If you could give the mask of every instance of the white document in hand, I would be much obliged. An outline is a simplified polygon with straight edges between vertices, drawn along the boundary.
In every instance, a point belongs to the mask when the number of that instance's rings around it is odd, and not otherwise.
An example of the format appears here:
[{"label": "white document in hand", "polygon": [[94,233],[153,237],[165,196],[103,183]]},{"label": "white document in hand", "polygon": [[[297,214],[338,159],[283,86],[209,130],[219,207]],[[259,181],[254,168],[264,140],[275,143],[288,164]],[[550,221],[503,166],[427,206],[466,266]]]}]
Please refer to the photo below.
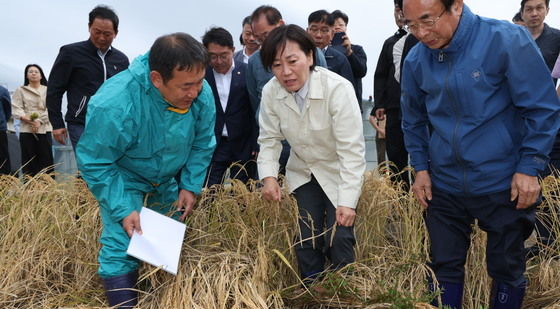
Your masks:
[{"label": "white document in hand", "polygon": [[128,255],[135,257],[154,266],[159,267],[168,272],[177,275],[179,261],[186,225],[180,222],[159,213],[148,208],[143,207],[140,213],[140,223],[142,230],[142,236],[134,232],[127,251]]}]

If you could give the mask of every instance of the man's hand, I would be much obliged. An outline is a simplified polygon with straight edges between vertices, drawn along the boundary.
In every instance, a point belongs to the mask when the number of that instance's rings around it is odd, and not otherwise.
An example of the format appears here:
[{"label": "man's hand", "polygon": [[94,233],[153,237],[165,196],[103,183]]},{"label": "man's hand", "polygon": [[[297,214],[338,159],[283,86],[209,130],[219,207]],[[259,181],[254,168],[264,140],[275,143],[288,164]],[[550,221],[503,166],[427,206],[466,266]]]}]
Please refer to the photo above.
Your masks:
[{"label": "man's hand", "polygon": [[376,118],[381,121],[385,119],[385,109],[383,108],[378,108],[375,112],[375,118]]},{"label": "man's hand", "polygon": [[343,36],[342,37],[343,41],[342,44],[346,49],[346,56],[350,56],[353,52],[351,48],[351,42],[347,34]]},{"label": "man's hand", "polygon": [[140,224],[140,217],[138,211],[134,211],[131,213],[126,217],[122,220],[122,224],[123,228],[127,233],[129,237],[132,237],[133,231],[136,231],[139,235],[140,233],[141,236],[142,232]]},{"label": "man's hand", "polygon": [[427,170],[423,170],[425,171],[420,171],[416,173],[415,180],[413,185],[412,190],[414,194],[423,207],[426,209],[428,208],[428,201],[431,201],[432,197],[432,193],[431,178]]},{"label": "man's hand", "polygon": [[355,218],[356,214],[355,209],[349,207],[343,206],[338,206],[336,209],[336,218],[337,224],[342,226],[349,227],[353,225],[354,223]]},{"label": "man's hand", "polygon": [[67,132],[66,128],[59,128],[61,129],[56,129],[52,131],[53,138],[59,143],[63,145],[67,144],[66,143],[67,136]]},{"label": "man's hand", "polygon": [[371,115],[370,115],[368,119],[371,125],[372,125],[375,129],[377,125],[378,127],[377,122],[377,118],[375,116]]},{"label": "man's hand", "polygon": [[194,193],[190,191],[182,189],[180,189],[177,204],[177,211],[182,211],[183,213],[180,217],[180,221],[185,221],[186,217],[192,213],[196,201],[196,197]]},{"label": "man's hand", "polygon": [[525,209],[531,206],[536,202],[540,192],[540,186],[538,180],[536,176],[530,176],[525,174],[519,173],[515,173],[512,180],[511,187],[511,201],[514,201],[517,197],[518,201],[516,207],[518,209]]},{"label": "man's hand", "polygon": [[378,137],[381,138],[385,138],[386,135],[385,126],[381,127],[382,126],[379,126],[377,118],[374,116],[370,115],[369,117],[369,121],[370,123],[378,133]]},{"label": "man's hand", "polygon": [[281,199],[281,189],[275,177],[267,177],[263,179],[264,185],[261,192],[264,199],[268,201],[280,201]]}]

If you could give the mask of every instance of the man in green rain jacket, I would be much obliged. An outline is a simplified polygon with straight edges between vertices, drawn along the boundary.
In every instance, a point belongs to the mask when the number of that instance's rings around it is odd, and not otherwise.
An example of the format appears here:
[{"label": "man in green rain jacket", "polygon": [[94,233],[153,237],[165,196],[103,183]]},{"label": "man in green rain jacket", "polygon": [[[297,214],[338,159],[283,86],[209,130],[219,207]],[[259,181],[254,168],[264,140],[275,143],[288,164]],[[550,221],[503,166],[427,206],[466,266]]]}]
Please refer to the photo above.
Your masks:
[{"label": "man in green rain jacket", "polygon": [[[120,305],[122,309],[132,307],[137,304],[138,293],[132,290],[137,280],[138,260],[125,254],[133,231],[141,232],[139,213],[146,196],[149,207],[161,213],[172,213],[176,210],[174,217],[183,221],[192,210],[196,197],[200,192],[216,143],[214,135],[215,107],[212,91],[204,79],[208,56],[203,46],[188,34],[176,33],[158,38],[147,54],[139,57],[124,71],[104,83],[89,103],[85,129],[77,148],[78,167],[89,188],[99,202],[103,228],[100,240],[102,247],[99,253],[99,274],[103,280],[110,306]],[[177,200],[176,209],[170,205]],[[174,176],[181,172],[177,182]]]}]

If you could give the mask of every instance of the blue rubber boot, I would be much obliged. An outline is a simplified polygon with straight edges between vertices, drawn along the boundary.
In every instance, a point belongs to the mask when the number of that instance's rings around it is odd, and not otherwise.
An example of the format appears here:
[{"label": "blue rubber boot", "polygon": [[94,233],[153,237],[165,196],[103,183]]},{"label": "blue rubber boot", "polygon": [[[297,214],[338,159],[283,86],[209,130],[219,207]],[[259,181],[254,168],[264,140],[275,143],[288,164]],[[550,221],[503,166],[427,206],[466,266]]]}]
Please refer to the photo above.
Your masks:
[{"label": "blue rubber boot", "polygon": [[[449,308],[457,309],[461,309],[462,305],[463,289],[464,285],[459,283],[439,282],[440,295],[442,304],[442,307]],[[431,303],[431,305],[440,308],[438,298],[437,296]],[[436,291],[435,286],[433,282],[429,282],[429,289],[432,293]]]},{"label": "blue rubber boot", "polygon": [[106,278],[102,278],[103,283],[105,290],[106,296],[111,307],[118,306],[114,308],[134,308],[138,302],[138,293],[135,287],[138,278],[138,274],[137,270],[132,272],[118,276]]},{"label": "blue rubber boot", "polygon": [[499,283],[493,282],[491,294],[490,299],[490,309],[521,309],[525,293],[525,287],[514,287],[503,283]]}]

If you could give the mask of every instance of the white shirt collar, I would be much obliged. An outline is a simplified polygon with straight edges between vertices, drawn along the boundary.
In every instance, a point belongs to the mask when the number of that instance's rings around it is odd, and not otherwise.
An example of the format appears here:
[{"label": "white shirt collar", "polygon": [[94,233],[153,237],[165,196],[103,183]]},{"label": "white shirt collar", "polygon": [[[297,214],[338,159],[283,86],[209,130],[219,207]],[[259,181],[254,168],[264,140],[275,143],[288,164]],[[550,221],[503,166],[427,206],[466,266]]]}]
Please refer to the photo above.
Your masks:
[{"label": "white shirt collar", "polygon": [[97,49],[97,54],[102,58],[104,58],[107,53],[111,50],[111,46],[109,46],[109,48],[104,52],[99,49]]},{"label": "white shirt collar", "polygon": [[216,69],[212,69],[214,74],[216,75],[220,75],[222,76],[227,75],[231,75],[232,72],[235,67],[235,61],[232,61],[232,65],[228,71],[226,73],[222,74],[223,73],[218,73],[218,72],[214,70]]}]

